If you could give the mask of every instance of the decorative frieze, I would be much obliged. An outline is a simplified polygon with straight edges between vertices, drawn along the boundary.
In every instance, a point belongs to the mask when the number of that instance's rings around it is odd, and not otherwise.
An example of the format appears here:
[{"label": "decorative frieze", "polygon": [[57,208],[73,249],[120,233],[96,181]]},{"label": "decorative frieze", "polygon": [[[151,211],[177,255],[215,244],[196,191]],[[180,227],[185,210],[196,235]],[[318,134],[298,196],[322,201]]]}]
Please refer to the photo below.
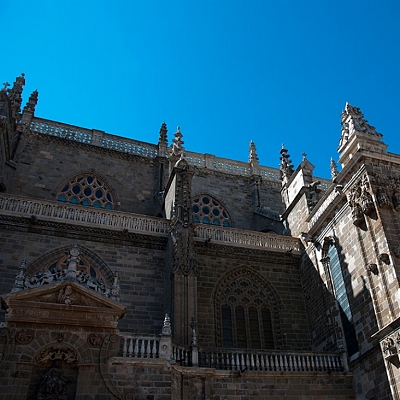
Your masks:
[{"label": "decorative frieze", "polygon": [[159,218],[137,215],[130,213],[124,213],[115,211],[90,208],[79,205],[75,206],[71,204],[67,205],[59,202],[41,201],[37,200],[33,201],[29,199],[21,197],[12,197],[4,195],[0,195],[0,212],[4,215],[25,216],[35,216],[41,220],[65,222],[87,226],[95,226],[115,230],[120,230],[127,229],[129,233],[130,231],[166,235],[169,229],[168,221]]},{"label": "decorative frieze", "polygon": [[51,347],[45,349],[40,352],[36,357],[36,364],[38,365],[45,366],[49,364],[49,362],[53,362],[57,360],[59,361],[63,361],[68,364],[77,365],[79,361],[79,356],[76,350],[66,347],[55,347],[51,346]]},{"label": "decorative frieze", "polygon": [[276,235],[266,233],[249,231],[231,228],[229,229],[201,224],[195,224],[195,238],[202,239],[209,242],[211,241],[221,242],[221,244],[226,244],[236,246],[248,246],[256,248],[270,249],[276,251],[289,252],[295,254],[300,254],[300,243],[299,239],[286,236]]}]

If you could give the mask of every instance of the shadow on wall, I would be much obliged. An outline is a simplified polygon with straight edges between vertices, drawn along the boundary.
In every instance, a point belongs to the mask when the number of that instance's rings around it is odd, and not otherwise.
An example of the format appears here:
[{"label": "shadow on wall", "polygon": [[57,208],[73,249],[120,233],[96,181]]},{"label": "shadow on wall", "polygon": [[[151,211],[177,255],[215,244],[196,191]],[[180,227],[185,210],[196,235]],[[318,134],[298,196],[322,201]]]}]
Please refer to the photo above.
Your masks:
[{"label": "shadow on wall", "polygon": [[[353,383],[358,395],[364,398],[387,398],[381,395],[386,392],[389,399],[390,396],[389,384],[379,342],[370,338],[378,331],[378,327],[370,292],[366,285],[366,280],[370,282],[370,273],[365,270],[365,274],[352,278],[343,248],[337,238],[329,237],[322,244],[315,242],[313,254],[315,262],[306,254],[303,260],[301,275],[310,330],[312,351],[337,351],[341,348],[346,349],[350,362],[350,371],[354,374]],[[362,289],[354,296],[354,291],[349,289],[355,278],[363,281]],[[315,250],[322,250],[322,259],[316,260],[320,253]],[[318,267],[314,263],[318,261]]]}]

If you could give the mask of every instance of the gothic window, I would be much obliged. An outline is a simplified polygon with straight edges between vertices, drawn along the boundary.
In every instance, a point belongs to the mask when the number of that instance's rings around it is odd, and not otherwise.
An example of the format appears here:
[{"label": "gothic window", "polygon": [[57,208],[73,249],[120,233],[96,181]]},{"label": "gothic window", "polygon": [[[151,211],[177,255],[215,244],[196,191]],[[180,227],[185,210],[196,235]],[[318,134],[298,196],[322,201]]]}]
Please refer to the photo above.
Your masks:
[{"label": "gothic window", "polygon": [[97,208],[113,209],[113,198],[110,190],[103,180],[94,175],[87,174],[75,176],[64,183],[62,189],[58,192],[57,199],[59,201],[74,204],[78,204],[86,206],[91,206]]},{"label": "gothic window", "polygon": [[217,226],[231,227],[231,221],[228,213],[222,204],[218,201],[210,196],[206,195],[200,195],[193,198],[193,222],[198,223],[209,224]]},{"label": "gothic window", "polygon": [[339,310],[345,339],[348,353],[350,356],[354,354],[359,350],[353,322],[353,318],[348,298],[342,269],[338,252],[335,244],[331,242],[328,248],[327,253],[328,262],[334,294],[339,306]]},{"label": "gothic window", "polygon": [[274,349],[274,343],[272,309],[267,291],[261,280],[249,271],[241,271],[226,279],[217,292],[216,306],[217,322],[217,329],[219,336],[219,344],[226,348]]}]

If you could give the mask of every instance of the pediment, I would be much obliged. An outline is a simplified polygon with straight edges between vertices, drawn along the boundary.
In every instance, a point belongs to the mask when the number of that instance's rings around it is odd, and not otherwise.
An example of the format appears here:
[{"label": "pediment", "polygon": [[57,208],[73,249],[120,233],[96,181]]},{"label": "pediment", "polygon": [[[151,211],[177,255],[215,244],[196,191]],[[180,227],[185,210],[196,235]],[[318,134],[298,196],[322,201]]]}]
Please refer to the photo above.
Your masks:
[{"label": "pediment", "polygon": [[21,323],[25,322],[41,324],[54,324],[88,326],[92,327],[95,326],[99,327],[103,324],[105,328],[116,327],[117,321],[125,314],[125,307],[119,303],[102,295],[71,280],[66,280],[58,283],[43,285],[43,286],[11,293],[1,296],[3,308],[7,311],[6,318],[7,322],[17,322]]}]

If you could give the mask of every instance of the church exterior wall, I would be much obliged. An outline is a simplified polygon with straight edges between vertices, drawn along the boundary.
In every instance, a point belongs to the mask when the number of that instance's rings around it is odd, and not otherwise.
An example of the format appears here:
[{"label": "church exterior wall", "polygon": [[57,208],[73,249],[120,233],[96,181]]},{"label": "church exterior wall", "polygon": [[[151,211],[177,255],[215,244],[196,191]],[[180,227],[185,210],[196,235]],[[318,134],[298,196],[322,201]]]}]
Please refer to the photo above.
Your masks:
[{"label": "church exterior wall", "polygon": [[0,398],[22,399],[40,398],[39,393],[56,389],[56,398],[106,400],[227,399],[354,399],[385,400],[400,398],[400,355],[399,264],[400,156],[388,153],[380,135],[364,118],[359,109],[348,104],[342,114],[342,134],[339,145],[341,171],[331,162],[332,181],[312,176],[314,167],[306,157],[294,171],[286,148],[281,148],[280,170],[259,166],[254,142],[250,143],[249,162],[220,159],[214,155],[185,152],[179,127],[169,147],[166,124],[162,124],[157,145],[34,117],[38,93],[34,92],[21,112],[23,76],[17,78],[12,89],[0,90],[0,290],[3,308],[0,315]]},{"label": "church exterior wall", "polygon": [[[5,230],[0,230],[0,238],[2,253],[2,269],[0,289],[2,293],[7,293],[12,289],[19,265],[24,258],[29,265],[41,260],[47,264],[57,259],[60,255],[46,256],[60,249],[66,250],[78,243],[80,247],[97,256],[101,260],[106,269],[99,268],[104,276],[112,276],[112,272],[119,268],[121,279],[121,301],[128,306],[124,317],[120,322],[120,329],[127,332],[135,333],[158,334],[164,318],[164,256],[165,243],[148,243],[144,240],[133,240],[128,237],[109,239],[100,235],[94,240],[74,232],[56,231],[45,235],[40,232],[33,232],[27,226],[25,232]],[[28,275],[33,272],[28,270]],[[42,229],[36,225],[36,229]]]},{"label": "church exterior wall", "polygon": [[305,350],[309,348],[310,344],[308,325],[300,279],[298,259],[293,258],[285,254],[278,258],[268,257],[264,254],[249,250],[243,252],[231,249],[206,244],[197,249],[199,274],[198,281],[198,307],[199,341],[210,347],[219,347],[216,341],[215,322],[216,317],[215,304],[215,297],[219,286],[224,278],[233,271],[245,268],[258,274],[270,284],[273,289],[271,296],[276,297],[274,306],[279,308],[280,326],[275,328],[276,349],[287,350]]}]

